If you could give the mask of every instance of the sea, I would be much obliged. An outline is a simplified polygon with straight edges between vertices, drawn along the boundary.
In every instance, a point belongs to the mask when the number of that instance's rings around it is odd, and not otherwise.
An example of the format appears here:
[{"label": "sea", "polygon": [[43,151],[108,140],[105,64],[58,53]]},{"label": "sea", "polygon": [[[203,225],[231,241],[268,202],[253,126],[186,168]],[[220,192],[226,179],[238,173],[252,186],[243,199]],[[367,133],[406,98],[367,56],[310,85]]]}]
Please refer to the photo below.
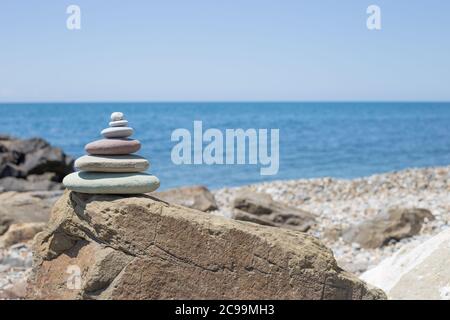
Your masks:
[{"label": "sea", "polygon": [[[355,102],[324,103],[308,102],[237,102],[219,103],[197,102],[156,103],[135,102],[131,103],[24,103],[0,104],[0,134],[6,134],[21,138],[42,137],[74,158],[85,155],[84,147],[87,143],[101,138],[100,131],[108,126],[110,114],[115,111],[123,112],[131,127],[135,129],[133,137],[141,141],[143,148],[137,153],[151,160],[150,172],[160,178],[162,190],[175,187],[193,185],[204,185],[211,189],[244,185],[266,181],[323,177],[352,178],[405,169],[435,166],[445,166],[450,164],[450,103],[404,102],[359,103]],[[275,175],[261,175],[261,164],[192,164],[175,164],[171,156],[173,147],[179,142],[171,140],[173,131],[184,128],[194,135],[194,121],[202,121],[203,132],[212,127],[218,129],[225,135],[226,129],[279,129],[279,169]],[[209,144],[205,141],[203,147]]]}]

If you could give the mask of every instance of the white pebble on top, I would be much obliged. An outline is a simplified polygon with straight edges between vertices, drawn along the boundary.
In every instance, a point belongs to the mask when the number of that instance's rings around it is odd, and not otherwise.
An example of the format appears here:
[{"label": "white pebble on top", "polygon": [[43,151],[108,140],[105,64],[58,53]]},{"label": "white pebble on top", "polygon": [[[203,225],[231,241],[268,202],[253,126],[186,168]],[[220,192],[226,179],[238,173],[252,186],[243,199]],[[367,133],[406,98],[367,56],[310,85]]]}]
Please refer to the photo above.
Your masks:
[{"label": "white pebble on top", "polygon": [[124,118],[124,116],[122,112],[113,112],[111,115],[111,119],[112,121],[116,121],[123,120]]}]

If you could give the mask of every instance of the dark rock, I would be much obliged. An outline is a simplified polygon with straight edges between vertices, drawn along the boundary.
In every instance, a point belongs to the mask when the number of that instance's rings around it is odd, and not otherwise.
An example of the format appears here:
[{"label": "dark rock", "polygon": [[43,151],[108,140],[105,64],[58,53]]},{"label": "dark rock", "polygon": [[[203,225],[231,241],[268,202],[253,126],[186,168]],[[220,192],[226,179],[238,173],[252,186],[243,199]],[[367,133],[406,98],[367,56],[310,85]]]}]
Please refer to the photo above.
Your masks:
[{"label": "dark rock", "polygon": [[202,186],[190,186],[188,187],[184,187],[166,190],[167,191],[155,192],[151,194],[151,195],[168,202],[184,206],[206,212],[216,210],[218,209],[214,196],[206,187]]},{"label": "dark rock", "polygon": [[234,201],[233,219],[252,222],[264,225],[288,228],[304,232],[310,229],[314,224],[315,220],[315,216],[312,214],[303,210],[287,206],[281,203],[275,201],[267,194],[247,192],[237,197]]},{"label": "dark rock", "polygon": [[67,156],[61,149],[53,147],[47,142],[40,138],[35,138],[22,140],[4,136],[0,140],[0,188],[4,191],[54,190],[60,188],[57,186],[67,174],[73,172],[73,159]]},{"label": "dark rock", "polygon": [[410,237],[419,233],[425,221],[434,220],[434,217],[429,210],[416,208],[410,209],[395,208],[388,211],[387,216],[386,214],[382,214],[369,221],[364,222],[358,225],[350,227],[343,231],[342,237],[345,241],[350,243],[355,242],[365,248],[378,248],[388,244],[391,241],[398,241],[404,238]]}]

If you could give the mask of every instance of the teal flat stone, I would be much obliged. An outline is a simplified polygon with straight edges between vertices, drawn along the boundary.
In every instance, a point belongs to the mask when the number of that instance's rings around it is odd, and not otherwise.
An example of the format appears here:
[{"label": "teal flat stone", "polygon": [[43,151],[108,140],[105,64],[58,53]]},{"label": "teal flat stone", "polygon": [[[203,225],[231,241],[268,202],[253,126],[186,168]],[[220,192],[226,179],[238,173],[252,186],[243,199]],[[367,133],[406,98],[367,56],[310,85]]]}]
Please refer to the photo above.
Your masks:
[{"label": "teal flat stone", "polygon": [[72,191],[83,193],[96,194],[135,194],[146,193],[154,191],[160,186],[160,182],[157,177],[146,173],[113,173],[91,172],[76,172],[68,175],[64,178],[63,183],[66,188]]}]

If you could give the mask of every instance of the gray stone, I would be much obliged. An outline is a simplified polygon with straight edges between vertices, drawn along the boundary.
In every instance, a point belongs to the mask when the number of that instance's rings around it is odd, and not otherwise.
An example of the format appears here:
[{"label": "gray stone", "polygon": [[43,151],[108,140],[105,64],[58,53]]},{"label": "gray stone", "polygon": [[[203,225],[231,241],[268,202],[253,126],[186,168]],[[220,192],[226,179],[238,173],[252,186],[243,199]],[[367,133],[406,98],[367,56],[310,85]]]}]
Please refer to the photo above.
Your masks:
[{"label": "gray stone", "polygon": [[119,121],[124,119],[124,116],[122,112],[113,112],[111,115],[111,121]]}]

